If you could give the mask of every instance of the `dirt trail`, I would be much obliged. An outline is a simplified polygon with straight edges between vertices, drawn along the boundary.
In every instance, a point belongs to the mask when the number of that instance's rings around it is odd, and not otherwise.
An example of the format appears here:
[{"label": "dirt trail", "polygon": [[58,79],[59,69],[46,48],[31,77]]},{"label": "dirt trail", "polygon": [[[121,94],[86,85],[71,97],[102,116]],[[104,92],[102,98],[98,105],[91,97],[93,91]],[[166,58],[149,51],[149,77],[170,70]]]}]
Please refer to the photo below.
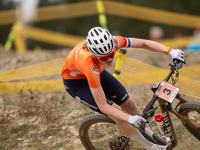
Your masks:
[{"label": "dirt trail", "polygon": [[[80,103],[70,97],[67,93],[61,92],[55,92],[58,98],[58,99],[62,99],[62,95],[65,94],[65,105],[66,107],[62,114],[62,119],[55,122],[47,125],[41,122],[42,118],[35,116],[27,118],[28,117],[20,117],[16,115],[16,108],[10,110],[15,118],[15,124],[21,127],[26,128],[26,133],[22,134],[20,131],[15,134],[20,134],[21,136],[17,138],[17,145],[11,149],[30,149],[28,150],[37,149],[74,150],[83,150],[82,144],[80,142],[78,136],[78,126],[83,118],[86,116],[82,115],[88,112],[84,109],[80,109]],[[0,47],[0,72],[2,72],[22,67],[33,65],[39,63],[48,61],[59,58],[66,57],[70,49],[47,50],[43,50],[40,52],[26,51],[28,52],[22,54],[18,54],[14,51],[5,51],[1,45]],[[127,56],[134,58],[155,66],[163,68],[167,68],[169,63],[171,60],[170,56],[165,55],[151,52],[144,50],[134,50],[136,49],[128,51]],[[144,107],[143,106],[144,101],[148,99],[153,94],[150,90],[151,85],[141,85],[139,86],[127,86],[126,88],[132,97],[140,107]],[[200,52],[190,52],[186,51],[185,57],[187,60],[186,66],[200,64]],[[195,141],[198,145],[198,142],[192,138],[193,139],[184,142],[183,146],[179,145],[179,150],[189,149],[193,150],[190,145],[195,145]],[[180,129],[177,128],[178,132],[183,138],[188,137],[192,137],[186,132],[182,135],[181,130],[184,130],[179,122],[175,123]],[[40,99],[46,99],[52,96],[52,92],[47,93],[40,93]],[[38,78],[36,79],[51,79],[60,78],[60,76],[50,76]],[[9,94],[8,96],[14,101],[18,98],[18,94]],[[114,70],[114,64],[110,67],[106,69],[111,72],[115,71]],[[0,104],[3,104],[3,99],[0,97]],[[182,137],[179,143],[183,142]],[[17,135],[12,135],[15,137]]]}]

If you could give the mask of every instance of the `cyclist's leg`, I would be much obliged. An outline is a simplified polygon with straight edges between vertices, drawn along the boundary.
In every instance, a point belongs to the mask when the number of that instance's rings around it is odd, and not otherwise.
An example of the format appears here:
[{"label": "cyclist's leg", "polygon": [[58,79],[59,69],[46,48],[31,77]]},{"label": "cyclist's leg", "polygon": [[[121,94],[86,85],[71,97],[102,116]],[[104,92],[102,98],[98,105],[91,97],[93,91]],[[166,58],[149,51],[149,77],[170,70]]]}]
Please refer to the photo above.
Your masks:
[{"label": "cyclist's leg", "polygon": [[[93,97],[89,87],[88,83],[86,79],[81,79],[83,80],[63,80],[66,91],[73,97],[77,100],[85,105],[95,111],[103,114],[99,109]],[[107,104],[108,104],[120,110],[121,110],[121,107],[113,102],[109,100],[107,100]]]},{"label": "cyclist's leg", "polygon": [[141,114],[141,110],[139,108],[131,98],[130,97],[127,101],[126,99],[126,103],[125,101],[124,103],[119,106],[128,113],[132,115],[137,115]]},{"label": "cyclist's leg", "polygon": [[[88,85],[87,80],[63,80],[64,82],[65,87],[68,93],[73,97],[88,107],[100,113],[102,113],[98,107],[92,95]],[[138,133],[135,128],[127,122],[114,118],[111,116],[110,116],[116,123],[118,126],[118,127],[125,135],[133,137],[133,136],[139,138],[137,137],[141,135],[136,133]],[[140,141],[143,140],[144,145],[142,145],[146,148],[148,148],[153,144],[142,137],[140,137],[138,142],[141,143]],[[112,106],[122,111],[119,107],[119,106],[108,100],[107,99],[107,103]],[[125,101],[130,97],[126,96],[126,97],[127,98],[122,100]],[[117,96],[118,97],[119,97],[118,93]],[[120,102],[121,104],[121,101]]]},{"label": "cyclist's leg", "polygon": [[[127,92],[121,83],[110,74],[108,72],[104,71],[101,75],[101,84],[103,88],[106,95],[107,96],[113,96],[117,97],[113,100],[116,104],[121,105],[119,106],[128,113],[132,115],[137,115],[141,114],[141,112],[137,105],[130,99],[128,94]],[[152,147],[153,143],[147,140],[137,129],[133,128],[133,126],[126,122],[124,122],[115,118],[111,117],[113,116],[108,116],[110,117],[115,121],[118,126],[118,127],[125,135],[129,136],[133,139],[136,140],[147,149],[149,149]],[[113,105],[114,107],[114,104]]]},{"label": "cyclist's leg", "polygon": [[[101,113],[101,112],[96,103],[93,97],[88,84],[87,79],[82,79],[78,80],[63,80],[66,90],[73,98],[77,100],[81,103],[93,110],[97,112]],[[110,104],[113,104],[113,102],[110,102]]]},{"label": "cyclist's leg", "polygon": [[105,70],[101,73],[101,84],[106,96],[108,97],[113,96],[117,97],[116,98],[112,100],[117,104],[124,110],[128,113],[132,115],[137,115],[141,114],[141,112],[137,105],[135,103],[129,96],[125,88],[124,87],[115,77]]},{"label": "cyclist's leg", "polygon": [[[83,80],[64,80],[64,84],[66,89],[69,94],[80,102],[87,106],[88,107],[95,111],[103,114],[98,107],[94,99],[90,90],[86,79],[81,79]],[[112,118],[115,121],[119,128],[125,135],[129,136],[135,133],[135,129],[127,122],[116,119],[111,116],[108,117]],[[107,103],[112,106],[122,111],[120,107],[118,105],[111,101],[107,100]]]}]

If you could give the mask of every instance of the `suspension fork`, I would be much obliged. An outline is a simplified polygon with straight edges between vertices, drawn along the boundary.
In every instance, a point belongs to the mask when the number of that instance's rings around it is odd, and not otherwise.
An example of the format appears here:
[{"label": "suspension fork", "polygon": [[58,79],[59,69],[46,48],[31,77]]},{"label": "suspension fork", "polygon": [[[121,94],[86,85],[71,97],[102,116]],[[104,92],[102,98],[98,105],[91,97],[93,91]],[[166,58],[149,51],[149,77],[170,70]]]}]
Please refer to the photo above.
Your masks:
[{"label": "suspension fork", "polygon": [[[180,115],[177,111],[172,108],[171,105],[170,105],[166,102],[163,103],[163,100],[159,98],[157,98],[158,102],[162,105],[160,107],[163,114],[164,120],[164,126],[166,129],[171,141],[171,145],[172,149],[177,146],[178,142],[174,127],[172,122],[171,117],[169,113],[169,111],[176,115],[178,118],[178,114]],[[183,98],[179,92],[176,97],[176,98],[180,100],[180,105],[186,102],[187,102],[189,101],[184,98],[184,96]],[[161,104],[162,103],[164,104]],[[176,108],[177,110],[177,107]]]},{"label": "suspension fork", "polygon": [[176,134],[174,128],[169,112],[167,107],[166,107],[168,103],[167,102],[163,102],[163,100],[159,98],[158,99],[160,105],[161,103],[161,106],[160,107],[163,114],[164,119],[163,123],[164,121],[164,126],[169,136],[171,141],[171,145],[172,149],[177,146],[178,142]]}]

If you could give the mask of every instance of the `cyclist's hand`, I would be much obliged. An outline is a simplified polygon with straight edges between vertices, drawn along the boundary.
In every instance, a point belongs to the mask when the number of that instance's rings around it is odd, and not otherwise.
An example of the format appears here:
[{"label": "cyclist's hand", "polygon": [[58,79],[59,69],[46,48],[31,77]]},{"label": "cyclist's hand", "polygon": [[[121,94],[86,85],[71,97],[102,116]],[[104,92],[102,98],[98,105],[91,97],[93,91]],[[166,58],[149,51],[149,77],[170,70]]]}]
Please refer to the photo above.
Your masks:
[{"label": "cyclist's hand", "polygon": [[184,54],[184,52],[180,49],[173,49],[170,53],[171,58],[172,56],[172,61],[174,61],[174,59],[181,60],[179,61],[185,62],[184,58],[183,60]]},{"label": "cyclist's hand", "polygon": [[133,116],[130,115],[128,119],[128,122],[131,124],[136,125],[134,126],[139,127],[139,124],[140,126],[142,122],[147,122],[147,120],[146,119],[142,117],[137,115]]}]

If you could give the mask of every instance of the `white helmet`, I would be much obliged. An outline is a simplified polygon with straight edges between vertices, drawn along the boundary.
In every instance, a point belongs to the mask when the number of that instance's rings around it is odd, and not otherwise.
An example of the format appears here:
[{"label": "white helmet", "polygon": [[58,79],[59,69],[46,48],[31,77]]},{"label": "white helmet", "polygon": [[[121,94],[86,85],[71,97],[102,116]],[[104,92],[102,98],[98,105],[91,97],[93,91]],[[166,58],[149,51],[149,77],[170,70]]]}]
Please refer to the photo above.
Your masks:
[{"label": "white helmet", "polygon": [[115,47],[115,44],[114,39],[110,33],[106,30],[100,27],[96,27],[92,28],[88,33],[87,40],[87,46],[89,50],[93,55],[98,56],[105,56],[111,53]]}]

